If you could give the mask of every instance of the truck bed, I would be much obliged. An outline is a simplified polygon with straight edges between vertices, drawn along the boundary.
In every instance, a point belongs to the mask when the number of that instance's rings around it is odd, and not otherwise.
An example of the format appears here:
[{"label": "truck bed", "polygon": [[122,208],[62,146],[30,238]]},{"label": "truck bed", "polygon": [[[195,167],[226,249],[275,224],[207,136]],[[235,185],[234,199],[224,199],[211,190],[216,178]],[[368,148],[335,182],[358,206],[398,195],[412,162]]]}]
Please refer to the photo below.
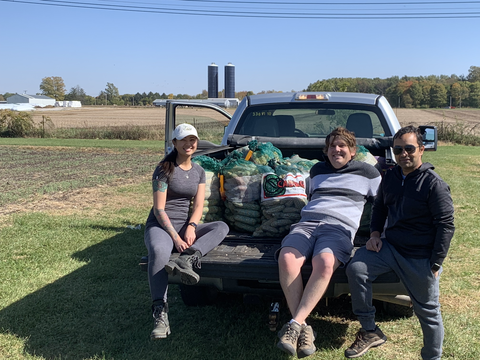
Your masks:
[{"label": "truck bed", "polygon": [[[281,238],[260,238],[238,233],[229,233],[222,243],[201,259],[201,268],[196,270],[200,276],[200,282],[197,286],[205,286],[215,287],[218,291],[237,292],[247,294],[266,294],[282,297],[282,292],[279,281],[278,264],[274,257],[275,253],[280,247]],[[336,297],[349,293],[348,282],[344,267],[340,267],[334,273],[324,297]],[[374,291],[376,295],[391,294],[392,287],[398,289],[399,279],[395,273],[391,272],[379,277],[374,284]],[[308,261],[302,268],[302,275],[305,283],[311,274],[311,265]],[[355,240],[355,246],[352,256],[358,247],[364,244],[367,238],[357,236]],[[172,276],[168,279],[170,284],[181,284],[179,276]],[[140,264],[145,271],[146,269],[148,258],[143,256]],[[178,253],[172,253],[171,259],[177,258]],[[407,295],[406,292],[397,295]]]}]

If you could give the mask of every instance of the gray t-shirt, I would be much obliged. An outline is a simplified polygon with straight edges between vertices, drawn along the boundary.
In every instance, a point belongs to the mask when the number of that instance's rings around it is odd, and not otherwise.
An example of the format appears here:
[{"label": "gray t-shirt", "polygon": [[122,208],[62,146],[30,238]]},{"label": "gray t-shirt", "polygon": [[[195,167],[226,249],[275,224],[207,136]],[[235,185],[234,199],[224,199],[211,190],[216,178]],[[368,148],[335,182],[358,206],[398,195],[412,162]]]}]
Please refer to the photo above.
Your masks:
[{"label": "gray t-shirt", "polygon": [[[192,162],[192,168],[189,170],[183,170],[177,164],[169,181],[161,167],[157,166],[152,176],[152,180],[159,180],[167,183],[167,197],[165,207],[165,211],[174,227],[183,226],[188,218],[190,202],[197,192],[199,184],[206,184],[206,178],[204,169],[199,165]],[[153,206],[147,221],[147,225],[159,225],[157,220],[153,212]]]}]

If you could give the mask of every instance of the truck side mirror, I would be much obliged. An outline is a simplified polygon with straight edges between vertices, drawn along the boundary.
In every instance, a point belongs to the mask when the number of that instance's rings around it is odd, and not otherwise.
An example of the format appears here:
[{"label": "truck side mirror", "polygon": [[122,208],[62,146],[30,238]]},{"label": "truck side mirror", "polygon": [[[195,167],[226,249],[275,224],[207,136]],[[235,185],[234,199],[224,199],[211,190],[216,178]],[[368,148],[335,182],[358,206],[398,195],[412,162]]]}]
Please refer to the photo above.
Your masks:
[{"label": "truck side mirror", "polygon": [[437,127],[432,125],[427,125],[423,126],[419,126],[419,128],[423,138],[423,144],[425,147],[425,151],[436,151],[437,149],[437,140],[438,142],[437,133]]}]

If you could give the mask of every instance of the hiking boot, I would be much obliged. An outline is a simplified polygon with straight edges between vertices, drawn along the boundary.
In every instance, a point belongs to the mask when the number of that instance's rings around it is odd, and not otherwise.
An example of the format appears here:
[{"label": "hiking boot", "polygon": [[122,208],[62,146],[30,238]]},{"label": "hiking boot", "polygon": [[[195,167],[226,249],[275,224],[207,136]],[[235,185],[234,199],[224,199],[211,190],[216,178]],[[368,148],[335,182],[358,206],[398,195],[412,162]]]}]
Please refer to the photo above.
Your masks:
[{"label": "hiking boot", "polygon": [[365,329],[361,328],[357,334],[354,342],[345,352],[345,357],[350,358],[356,358],[364,355],[370,348],[379,346],[386,342],[387,338],[383,333],[377,325],[375,330],[371,332],[367,332]]},{"label": "hiking boot", "polygon": [[303,358],[312,355],[316,350],[314,343],[315,338],[316,334],[313,330],[311,326],[307,325],[303,325],[298,339],[297,358]]},{"label": "hiking boot", "polygon": [[152,304],[152,310],[154,321],[154,328],[150,336],[152,340],[165,338],[171,333],[169,323],[167,312],[168,312],[168,304],[164,302],[160,302]]},{"label": "hiking boot", "polygon": [[183,284],[190,285],[194,285],[198,283],[201,277],[193,270],[193,267],[201,268],[201,264],[200,260],[202,256],[200,252],[196,250],[194,254],[189,254],[183,253],[174,260],[170,260],[165,267],[167,273],[171,275],[175,275],[180,274],[180,279]]},{"label": "hiking boot", "polygon": [[286,323],[278,333],[278,336],[280,340],[277,344],[277,347],[283,351],[293,356],[296,354],[297,344],[298,339],[302,330],[302,326],[295,322],[290,323]]}]

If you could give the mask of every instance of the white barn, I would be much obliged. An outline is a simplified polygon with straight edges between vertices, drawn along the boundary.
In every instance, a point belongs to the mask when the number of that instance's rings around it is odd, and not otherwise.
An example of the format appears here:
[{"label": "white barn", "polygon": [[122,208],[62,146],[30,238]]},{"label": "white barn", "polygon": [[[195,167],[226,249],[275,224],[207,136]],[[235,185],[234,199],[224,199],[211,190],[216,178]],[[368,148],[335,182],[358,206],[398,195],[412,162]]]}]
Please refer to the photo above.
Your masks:
[{"label": "white barn", "polygon": [[38,95],[16,94],[7,98],[7,104],[29,104],[33,106],[38,106],[42,107],[49,106],[55,106],[55,99],[42,95]]}]

